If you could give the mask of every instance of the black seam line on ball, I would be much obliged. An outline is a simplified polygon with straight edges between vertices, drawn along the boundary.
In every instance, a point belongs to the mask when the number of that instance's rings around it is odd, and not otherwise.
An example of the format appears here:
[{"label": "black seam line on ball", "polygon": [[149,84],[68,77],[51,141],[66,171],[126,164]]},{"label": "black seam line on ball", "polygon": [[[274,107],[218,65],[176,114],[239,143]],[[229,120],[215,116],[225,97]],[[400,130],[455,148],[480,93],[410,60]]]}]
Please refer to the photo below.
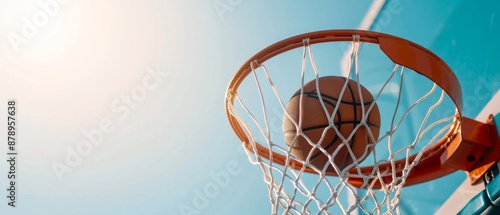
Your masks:
[{"label": "black seam line on ball", "polygon": [[[352,150],[354,147],[355,142],[356,144],[356,133],[354,133],[350,142],[349,141],[349,146]],[[355,103],[356,103],[356,98],[354,94],[350,84],[347,84],[347,86],[350,92],[352,101]],[[346,166],[348,161],[350,158],[349,152],[347,152],[347,154],[345,158],[343,160],[343,164],[342,162],[341,169],[342,169]],[[357,114],[358,116],[357,109],[357,105],[355,104],[353,104],[354,119],[358,119]]]},{"label": "black seam line on ball", "polygon": [[[340,111],[337,111],[336,115],[339,123],[337,124],[335,124],[338,130],[341,131],[342,129],[342,116],[340,113]],[[326,151],[333,146],[337,142],[339,138],[338,135],[335,135],[335,136],[331,142],[325,147],[324,148]],[[311,158],[311,161],[320,155],[321,155],[322,151],[320,150],[318,150],[318,152],[314,154]],[[335,107],[335,104],[331,103],[332,107]],[[330,102],[328,101],[323,101],[328,103]],[[319,98],[316,97],[317,98],[319,102]]]},{"label": "black seam line on ball", "polygon": [[302,129],[303,133],[304,132],[317,129],[325,128],[329,126],[329,124],[321,124],[323,125],[318,125],[305,128]]},{"label": "black seam line on ball", "polygon": [[[303,133],[304,132],[317,129],[325,128],[329,126],[329,124],[322,124],[320,125],[312,126],[304,128],[302,128]],[[362,121],[338,121],[340,122],[336,122],[333,124],[337,126],[341,125],[346,124],[351,124],[355,126],[356,126]],[[367,125],[373,127],[380,129],[380,126],[370,122],[366,122]]]},{"label": "black seam line on ball", "polygon": [[[307,95],[306,96],[311,98],[315,98],[319,100],[316,89],[312,90],[314,91],[308,92],[304,92],[303,95]],[[322,98],[326,98],[332,100],[336,102],[338,102],[339,99],[331,96],[320,93],[320,94]],[[344,101],[340,101],[341,104],[343,104],[361,106],[361,103],[350,102]],[[371,105],[374,101],[373,97],[372,99],[363,103],[363,105]],[[329,104],[333,106],[333,108],[335,104],[324,99],[323,100],[324,102]],[[300,96],[300,92],[298,92],[291,97],[290,100],[297,96]]]},{"label": "black seam line on ball", "polygon": [[[325,151],[329,151],[327,150],[334,145],[335,145],[335,144],[338,140],[339,139],[338,136],[335,136],[331,142],[330,140],[330,143],[325,147],[324,148]],[[314,160],[316,158],[322,154],[323,152],[321,150],[317,149],[319,151],[317,152],[312,156],[311,155],[310,161]]]}]

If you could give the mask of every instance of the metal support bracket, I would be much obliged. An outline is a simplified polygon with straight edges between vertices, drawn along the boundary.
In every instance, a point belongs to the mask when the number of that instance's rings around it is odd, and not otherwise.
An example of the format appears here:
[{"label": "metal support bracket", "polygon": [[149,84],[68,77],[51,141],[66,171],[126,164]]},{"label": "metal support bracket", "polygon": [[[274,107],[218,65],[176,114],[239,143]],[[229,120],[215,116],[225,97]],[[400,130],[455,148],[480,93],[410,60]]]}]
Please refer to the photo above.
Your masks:
[{"label": "metal support bracket", "polygon": [[445,152],[441,155],[441,164],[445,167],[467,171],[472,184],[478,183],[482,177],[496,162],[500,160],[500,141],[495,123],[494,117],[491,114],[489,118],[485,123],[479,122],[463,116],[461,126],[460,138],[457,138],[448,145]]}]

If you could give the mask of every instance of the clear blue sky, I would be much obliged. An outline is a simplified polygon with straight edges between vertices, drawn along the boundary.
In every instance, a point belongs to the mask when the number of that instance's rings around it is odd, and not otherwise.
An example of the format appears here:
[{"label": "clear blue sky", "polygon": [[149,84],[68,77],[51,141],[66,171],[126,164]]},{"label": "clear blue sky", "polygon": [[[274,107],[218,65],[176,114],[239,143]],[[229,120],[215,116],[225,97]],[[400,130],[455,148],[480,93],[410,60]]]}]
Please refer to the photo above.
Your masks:
[{"label": "clear blue sky", "polygon": [[[224,110],[225,89],[234,73],[245,60],[268,45],[291,36],[317,30],[357,28],[372,1],[261,1],[239,0],[179,1],[168,0],[128,1],[80,1],[24,0],[15,2],[0,0],[0,109],[5,110],[7,99],[16,98],[19,105],[19,162],[17,208],[9,208],[5,199],[0,204],[0,214],[182,214],[183,209],[190,208],[194,214],[269,214],[270,204],[260,169],[249,163],[236,136],[228,125]],[[399,10],[375,21],[377,30],[411,40],[428,48],[443,58],[456,73],[464,89],[465,115],[473,118],[500,87],[497,58],[500,54],[495,40],[500,28],[498,20],[499,4],[492,0],[481,4],[470,1],[434,1],[388,0],[386,4],[394,3]],[[409,188],[403,195],[402,210],[407,214],[432,214],[465,178],[465,173],[457,173],[452,176]],[[0,188],[7,185],[7,162],[0,162]],[[6,128],[3,120],[0,127],[0,139],[5,139]],[[0,142],[0,157],[6,154],[6,142]],[[208,189],[214,196],[206,196],[204,189]],[[381,13],[389,11],[386,5]]]}]

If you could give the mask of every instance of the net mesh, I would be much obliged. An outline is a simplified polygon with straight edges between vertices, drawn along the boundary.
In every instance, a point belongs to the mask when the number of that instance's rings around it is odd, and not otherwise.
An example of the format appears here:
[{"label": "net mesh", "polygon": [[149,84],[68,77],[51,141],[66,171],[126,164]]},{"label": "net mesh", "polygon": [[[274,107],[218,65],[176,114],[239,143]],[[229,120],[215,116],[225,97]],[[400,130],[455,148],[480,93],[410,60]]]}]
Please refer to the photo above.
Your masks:
[{"label": "net mesh", "polygon": [[[246,136],[244,143],[250,162],[261,168],[269,193],[272,214],[401,214],[400,208],[403,186],[412,169],[422,157],[427,156],[423,152],[451,129],[455,118],[455,109],[446,93],[434,83],[405,67],[389,62],[393,66],[375,75],[371,72],[363,73],[361,67],[375,67],[361,59],[361,43],[355,34],[349,46],[348,70],[342,73],[356,82],[359,90],[363,84],[369,88],[375,102],[365,108],[363,98],[360,92],[362,116],[361,120],[349,135],[342,135],[333,122],[338,106],[330,113],[326,108],[322,94],[318,91],[317,95],[330,123],[324,130],[320,141],[315,142],[301,130],[302,114],[296,121],[286,109],[286,98],[299,88],[302,96],[304,83],[315,80],[318,88],[318,79],[332,71],[324,71],[333,60],[332,50],[340,51],[344,49],[325,49],[327,54],[316,59],[308,39],[304,39],[299,61],[294,54],[280,54],[296,61],[288,59],[274,62],[252,62],[250,66],[252,71],[240,88],[233,95],[236,101],[227,107],[231,115],[235,116]],[[306,159],[301,159],[291,153],[291,147],[284,143],[281,123],[284,118],[291,120],[297,128],[293,144],[302,136],[315,149],[321,151],[329,160],[323,168],[310,164],[311,153]],[[370,129],[366,129],[372,151],[357,158],[348,144],[358,129],[369,126],[366,121],[376,102],[379,106],[381,117],[380,135],[377,139]],[[320,142],[325,138],[326,130],[334,130],[342,142],[333,153],[322,146]],[[348,149],[348,155],[353,159],[353,163],[341,169],[333,160],[343,147]],[[350,178],[360,178],[363,183],[357,188],[348,183]],[[284,155],[286,165],[277,164],[274,159],[275,154]],[[363,56],[375,60],[377,64],[385,64],[378,60],[386,55],[375,56],[368,54]],[[301,75],[292,76],[292,72],[286,73],[282,70],[294,70]],[[362,166],[374,166],[370,171],[366,171]],[[342,88],[341,95],[346,91],[347,81]],[[327,61],[321,65],[317,64],[319,59]],[[370,50],[370,46],[362,49]],[[404,162],[398,163],[401,158]]]}]

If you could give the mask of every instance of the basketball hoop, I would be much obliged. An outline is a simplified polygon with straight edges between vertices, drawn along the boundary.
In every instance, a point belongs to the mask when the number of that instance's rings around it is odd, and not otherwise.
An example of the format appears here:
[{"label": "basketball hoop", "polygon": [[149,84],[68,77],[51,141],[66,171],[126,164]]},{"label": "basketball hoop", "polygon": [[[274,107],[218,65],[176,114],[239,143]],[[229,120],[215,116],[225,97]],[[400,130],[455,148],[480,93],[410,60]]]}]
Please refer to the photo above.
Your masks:
[{"label": "basketball hoop", "polygon": [[[304,34],[285,39],[262,50],[245,62],[232,79],[227,89],[225,102],[226,112],[231,126],[243,144],[251,162],[261,167],[264,175],[264,180],[269,189],[273,214],[330,214],[337,210],[345,214],[359,209],[367,213],[398,213],[399,199],[403,186],[413,185],[435,179],[459,170],[467,171],[472,183],[476,183],[488,169],[500,159],[500,142],[492,119],[482,123],[462,116],[462,92],[457,78],[444,61],[428,50],[412,42],[393,36],[375,32],[356,30],[330,30]],[[352,44],[351,57],[349,63],[348,79],[352,77],[358,82],[363,81],[359,67],[360,57],[360,48],[362,44],[372,44],[382,51],[382,55],[394,64],[392,71],[380,74],[387,75],[387,79],[378,83],[379,89],[374,91],[373,98],[378,102],[391,83],[397,82],[399,87],[389,115],[384,118],[386,130],[380,131],[381,137],[377,138],[371,136],[372,142],[368,145],[375,150],[371,153],[367,152],[360,158],[354,155],[352,149],[348,149],[353,162],[346,168],[340,168],[333,160],[340,149],[329,151],[300,131],[296,135],[307,139],[312,148],[323,152],[329,159],[324,168],[312,165],[309,158],[300,160],[279,138],[272,134],[270,119],[272,108],[270,104],[287,119],[292,120],[296,125],[300,125],[301,120],[293,120],[283,101],[281,91],[265,64],[270,60],[287,52],[302,47],[300,75],[300,84],[296,89],[303,89],[306,77],[306,65],[308,56],[313,72],[312,81],[320,79],[325,73],[320,72],[311,48],[314,43],[318,45],[347,42]],[[430,82],[432,86],[430,90],[417,98],[406,106],[402,104],[402,89],[409,81],[405,78],[410,70]],[[406,130],[402,131],[401,126],[411,123],[408,119],[418,108],[423,112],[419,125],[407,126],[414,129],[414,133],[410,138]],[[435,108],[448,99],[455,110],[450,116],[435,117]],[[330,126],[344,142],[338,148],[349,146],[349,135],[342,135],[334,126]],[[254,83],[257,90],[246,92],[240,92],[243,82]],[[339,198],[344,195],[354,196],[354,202],[345,202]],[[256,98],[250,102],[242,97],[251,95],[252,91]],[[437,98],[427,107],[421,108],[430,98]],[[400,143],[398,135],[408,139],[407,143]],[[393,145],[404,144],[404,147],[393,150]],[[364,126],[366,122],[361,121],[356,128]],[[381,157],[379,148],[386,148]],[[364,194],[360,194],[356,188],[360,188]],[[371,207],[365,205],[370,201]],[[259,107],[251,109],[255,104]],[[301,96],[304,90],[299,90]]]}]

